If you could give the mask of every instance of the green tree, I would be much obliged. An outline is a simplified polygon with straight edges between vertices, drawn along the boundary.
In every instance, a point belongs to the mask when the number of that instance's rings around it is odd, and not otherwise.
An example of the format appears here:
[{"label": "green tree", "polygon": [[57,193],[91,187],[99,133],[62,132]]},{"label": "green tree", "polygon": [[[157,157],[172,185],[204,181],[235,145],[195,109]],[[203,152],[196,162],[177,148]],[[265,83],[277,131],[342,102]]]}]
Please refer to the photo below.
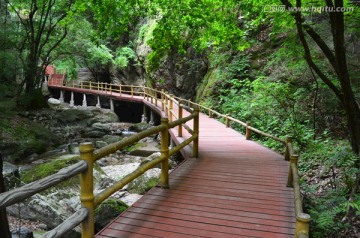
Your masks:
[{"label": "green tree", "polygon": [[21,40],[17,46],[17,49],[20,54],[23,65],[24,73],[19,92],[19,95],[22,91],[24,85],[24,95],[31,97],[34,91],[41,86],[44,66],[47,65],[54,49],[56,49],[65,38],[67,34],[67,29],[66,18],[75,2],[75,0],[65,1],[67,0],[33,0],[29,1],[21,0],[14,0],[12,1],[6,0],[6,2],[10,7],[10,13],[16,17],[20,25],[18,33],[21,37]]},{"label": "green tree", "polygon": [[185,53],[188,48],[192,47],[199,51],[208,50],[218,46],[224,43],[228,44],[231,48],[238,49],[244,49],[247,45],[244,39],[244,32],[239,26],[240,22],[239,9],[239,5],[238,1],[227,0],[223,1],[208,0],[204,1],[189,0],[185,1],[168,1],[158,0],[154,2],[153,11],[157,21],[156,26],[152,33],[153,37],[148,42],[152,50],[149,56],[150,69],[156,68],[162,58],[170,53]]},{"label": "green tree", "polygon": [[[6,208],[1,208],[0,211],[0,234],[4,235],[4,238],[9,238],[11,237],[11,233],[10,233],[8,221],[6,212]],[[1,153],[0,155],[0,193],[4,192],[6,191],[4,182],[3,173],[3,161]]]},{"label": "green tree", "polygon": [[[287,0],[281,0],[294,19],[299,38],[303,47],[305,58],[309,66],[326,85],[330,88],[341,103],[346,114],[349,138],[353,150],[359,157],[355,167],[360,168],[360,110],[358,102],[355,96],[353,85],[352,85],[347,62],[345,40],[345,22],[346,20],[344,11],[335,9],[344,9],[344,0],[326,0],[324,5],[330,9],[327,14],[330,24],[332,41],[329,45],[312,25],[308,23],[305,15],[299,10],[294,11],[295,7],[299,9],[302,7],[309,7],[309,5],[304,5],[302,0],[296,0],[296,6]],[[321,51],[335,75],[337,81],[335,82],[330,78],[329,74],[316,63],[309,41],[309,37]],[[351,196],[352,198],[359,189],[360,181],[360,169],[356,175],[356,181]],[[357,17],[360,21],[360,15],[355,11],[351,16],[352,18]]]}]

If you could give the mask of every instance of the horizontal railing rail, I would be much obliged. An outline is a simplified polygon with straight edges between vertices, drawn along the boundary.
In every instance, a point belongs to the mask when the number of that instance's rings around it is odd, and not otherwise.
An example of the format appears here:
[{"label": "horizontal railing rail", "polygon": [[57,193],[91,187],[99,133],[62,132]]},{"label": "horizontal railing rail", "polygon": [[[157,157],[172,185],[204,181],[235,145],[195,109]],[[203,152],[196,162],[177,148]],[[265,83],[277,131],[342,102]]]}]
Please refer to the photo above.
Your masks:
[{"label": "horizontal railing rail", "polygon": [[80,174],[87,169],[87,162],[81,161],[68,167],[64,168],[60,170],[54,174],[44,178],[14,189],[0,194],[0,208],[8,207],[9,206],[21,202],[35,194],[39,193],[62,182],[75,176]]},{"label": "horizontal railing rail", "polygon": [[[296,211],[296,237],[304,238],[309,236],[309,229],[310,215],[303,213],[302,206],[298,168],[297,166],[298,156],[294,154],[291,142],[287,139],[283,139],[255,128],[251,126],[250,122],[244,122],[232,117],[227,114],[222,114],[210,108],[186,99],[183,99],[152,88],[138,86],[124,85],[115,85],[103,83],[81,83],[76,86],[73,82],[73,87],[78,87],[86,89],[94,89],[101,90],[111,95],[115,93],[121,94],[125,92],[132,96],[142,96],[146,100],[158,106],[159,101],[162,110],[169,119],[170,124],[174,120],[182,118],[183,110],[184,109],[191,113],[194,108],[205,113],[210,117],[217,117],[223,119],[226,127],[230,127],[232,122],[240,125],[245,128],[245,136],[247,140],[250,140],[253,132],[278,142],[284,144],[285,148],[285,159],[290,161],[289,170],[289,181],[287,185],[294,188],[294,199]],[[182,129],[184,128],[192,135],[196,135],[197,132],[184,123],[178,126],[178,136],[182,137]],[[174,111],[174,104],[178,106],[178,111]],[[194,146],[198,146],[198,143],[194,142]]]}]

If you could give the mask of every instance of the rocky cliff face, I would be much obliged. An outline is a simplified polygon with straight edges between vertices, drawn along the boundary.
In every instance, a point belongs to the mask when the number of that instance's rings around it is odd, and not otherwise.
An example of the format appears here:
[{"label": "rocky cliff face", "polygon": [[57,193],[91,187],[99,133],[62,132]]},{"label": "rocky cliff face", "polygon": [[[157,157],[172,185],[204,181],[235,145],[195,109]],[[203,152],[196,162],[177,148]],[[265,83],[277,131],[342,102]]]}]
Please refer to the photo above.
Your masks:
[{"label": "rocky cliff face", "polygon": [[196,91],[199,84],[203,79],[206,74],[208,69],[204,55],[199,54],[192,48],[188,48],[187,52],[183,55],[176,52],[173,52],[166,57],[160,64],[159,69],[149,73],[152,82],[154,87],[163,89],[168,92],[177,96],[191,100],[195,99]]},{"label": "rocky cliff face", "polygon": [[123,84],[144,85],[149,85],[159,90],[163,89],[172,94],[188,99],[195,99],[196,91],[199,84],[203,79],[206,74],[208,69],[207,62],[205,55],[197,53],[193,48],[189,47],[185,53],[181,54],[174,50],[163,59],[161,61],[158,68],[150,71],[148,65],[147,57],[151,51],[151,49],[147,42],[151,34],[154,24],[157,24],[152,20],[144,20],[139,23],[136,31],[133,35],[131,41],[132,47],[136,54],[136,59],[130,59],[127,67],[123,69],[113,69],[111,74],[112,76],[112,81]]}]

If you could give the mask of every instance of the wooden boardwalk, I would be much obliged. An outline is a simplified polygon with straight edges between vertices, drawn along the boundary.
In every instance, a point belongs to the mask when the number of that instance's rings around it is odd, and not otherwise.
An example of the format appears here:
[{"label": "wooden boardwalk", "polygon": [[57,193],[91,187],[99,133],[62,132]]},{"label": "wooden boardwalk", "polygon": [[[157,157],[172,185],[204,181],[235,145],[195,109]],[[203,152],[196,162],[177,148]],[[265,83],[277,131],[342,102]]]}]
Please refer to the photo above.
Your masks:
[{"label": "wooden boardwalk", "polygon": [[[187,160],[170,174],[170,189],[164,189],[155,187],[148,192],[143,197],[95,236],[98,238],[121,237],[255,237],[267,238],[294,237],[295,229],[294,200],[293,189],[286,186],[289,165],[282,156],[252,141],[246,140],[244,136],[214,119],[201,114],[200,119],[199,150],[199,158],[191,158],[191,150],[185,151]],[[183,138],[174,138],[176,142],[187,138],[185,132]]]},{"label": "wooden boardwalk", "polygon": [[[96,235],[97,238],[142,237],[218,237],[225,238],[230,237],[293,238],[295,233],[295,218],[293,189],[286,187],[289,165],[282,156],[252,141],[248,140],[238,132],[203,114],[200,114],[199,153],[199,158],[191,158],[192,150],[188,145],[182,152],[186,160],[170,174],[170,189],[155,187]],[[56,85],[52,87],[61,88],[81,93],[87,93],[107,96],[116,99],[143,102],[148,106],[162,114],[160,101],[156,106],[138,96],[121,95],[116,93],[101,92],[94,90],[70,88]],[[171,129],[172,138],[177,144],[191,136],[183,129],[183,138],[176,137],[178,129]],[[178,111],[175,106],[174,111]],[[187,124],[192,127],[191,123]]]}]

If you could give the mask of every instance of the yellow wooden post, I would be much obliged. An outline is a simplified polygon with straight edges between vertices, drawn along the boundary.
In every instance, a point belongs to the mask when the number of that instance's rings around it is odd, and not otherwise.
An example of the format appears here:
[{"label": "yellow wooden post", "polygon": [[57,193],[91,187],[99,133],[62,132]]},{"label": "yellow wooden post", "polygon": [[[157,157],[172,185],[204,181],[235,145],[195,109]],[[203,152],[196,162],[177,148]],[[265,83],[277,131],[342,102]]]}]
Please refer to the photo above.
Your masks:
[{"label": "yellow wooden post", "polygon": [[135,96],[134,95],[134,92],[132,84],[131,86],[131,97]]},{"label": "yellow wooden post", "polygon": [[87,142],[81,144],[79,148],[80,154],[81,159],[87,162],[88,166],[87,170],[81,174],[81,192],[80,197],[82,206],[88,209],[89,214],[86,220],[82,221],[82,238],[94,238],[94,205],[93,182],[93,173],[94,153],[93,155],[94,148],[92,142]]},{"label": "yellow wooden post", "polygon": [[230,115],[226,114],[225,123],[226,127],[229,127],[230,125],[229,116]]},{"label": "yellow wooden post", "polygon": [[[179,102],[178,115],[178,119],[182,119],[183,115],[183,109],[180,103]],[[182,125],[181,123],[178,127],[178,137],[182,137]]]},{"label": "yellow wooden post", "polygon": [[293,174],[291,166],[291,164],[295,163],[296,165],[298,162],[298,155],[290,155],[290,160],[289,169],[288,176],[287,187],[293,187]]},{"label": "yellow wooden post", "polygon": [[285,158],[283,158],[287,161],[290,161],[290,154],[289,147],[289,143],[292,143],[292,137],[287,137],[285,140],[286,144],[285,145]]},{"label": "yellow wooden post", "polygon": [[164,158],[164,159],[161,164],[160,187],[165,188],[169,188],[169,127],[169,121],[167,117],[161,119],[161,125],[165,125],[166,129],[162,131],[161,132],[161,153]]},{"label": "yellow wooden post", "polygon": [[297,215],[296,220],[295,237],[298,238],[308,238],[309,236],[309,227],[311,220],[311,218],[309,214],[303,213],[301,213]]},{"label": "yellow wooden post", "polygon": [[155,91],[154,90],[155,104],[157,107],[158,100],[157,96],[158,96],[157,92]]},{"label": "yellow wooden post", "polygon": [[80,86],[82,90],[83,87],[83,81],[81,81]]},{"label": "yellow wooden post", "polygon": [[168,108],[169,110],[168,103],[168,99],[167,95],[164,95],[165,99],[165,116],[168,116],[169,114]]},{"label": "yellow wooden post", "polygon": [[194,107],[194,113],[195,111],[196,115],[194,119],[193,129],[194,133],[194,135],[197,135],[193,142],[193,156],[194,158],[198,158],[199,139],[198,137],[199,135],[199,107],[197,106]]},{"label": "yellow wooden post", "polygon": [[89,83],[90,91],[92,88],[92,82],[90,80]]},{"label": "yellow wooden post", "polygon": [[251,135],[250,122],[247,122],[246,125],[246,140],[250,140],[251,139]]},{"label": "yellow wooden post", "polygon": [[152,97],[154,97],[151,89],[150,91],[149,95],[150,94],[151,101],[152,105],[153,103],[154,98]]},{"label": "yellow wooden post", "polygon": [[170,94],[169,107],[169,121],[172,122],[173,120],[173,110],[172,112],[173,108],[173,99],[171,95]]},{"label": "yellow wooden post", "polygon": [[174,109],[173,108],[173,98],[171,94],[170,97],[171,95],[170,100],[170,110]]},{"label": "yellow wooden post", "polygon": [[164,98],[164,90],[162,90],[161,95],[162,111],[166,110],[165,109]]}]

